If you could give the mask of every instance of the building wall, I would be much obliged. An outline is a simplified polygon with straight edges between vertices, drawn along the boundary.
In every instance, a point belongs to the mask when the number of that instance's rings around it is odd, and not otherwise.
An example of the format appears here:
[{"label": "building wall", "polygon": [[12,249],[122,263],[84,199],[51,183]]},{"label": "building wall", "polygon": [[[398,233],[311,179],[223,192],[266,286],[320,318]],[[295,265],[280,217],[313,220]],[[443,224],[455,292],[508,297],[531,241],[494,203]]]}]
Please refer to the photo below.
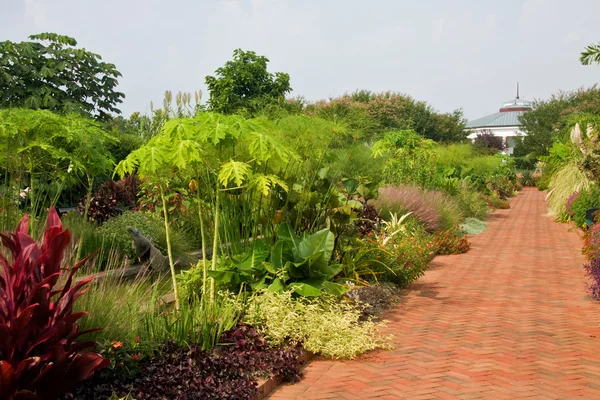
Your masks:
[{"label": "building wall", "polygon": [[510,139],[519,136],[523,136],[527,135],[516,126],[513,127],[488,127],[476,128],[470,129],[471,132],[468,136],[469,139],[473,140],[478,136],[476,135],[485,132],[490,132],[496,136],[504,138],[507,144],[508,148],[504,153],[512,155],[514,150],[514,140]]}]

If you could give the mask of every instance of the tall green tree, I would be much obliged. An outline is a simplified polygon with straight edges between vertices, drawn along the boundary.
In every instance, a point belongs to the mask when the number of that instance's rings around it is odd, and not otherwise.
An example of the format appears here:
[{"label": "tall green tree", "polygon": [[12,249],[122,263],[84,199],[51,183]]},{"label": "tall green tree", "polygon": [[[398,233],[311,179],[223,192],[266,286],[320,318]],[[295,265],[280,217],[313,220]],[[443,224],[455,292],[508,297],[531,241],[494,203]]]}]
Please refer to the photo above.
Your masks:
[{"label": "tall green tree", "polygon": [[556,140],[560,139],[560,135],[565,129],[569,116],[580,113],[600,114],[600,89],[595,87],[568,92],[560,92],[552,95],[550,99],[544,100],[538,100],[533,103],[533,110],[522,115],[520,121],[526,134],[515,148],[515,154],[520,156],[530,154],[536,157],[548,155],[548,150]]},{"label": "tall green tree", "polygon": [[208,106],[213,111],[226,114],[231,114],[245,111],[251,114],[272,105],[277,104],[285,100],[285,95],[291,91],[289,74],[283,72],[271,73],[267,71],[268,58],[258,55],[252,51],[244,51],[240,49],[236,49],[233,54],[233,60],[226,62],[224,66],[217,69],[214,76],[206,76],[206,82],[210,95]]},{"label": "tall green tree", "polygon": [[9,41],[0,42],[0,108],[20,107],[34,109],[44,109],[65,114],[74,112],[81,113],[105,121],[111,113],[121,113],[116,106],[123,101],[124,94],[115,90],[118,84],[117,78],[121,76],[113,64],[103,62],[101,56],[77,47],[76,39],[54,33],[44,33],[30,36],[31,41],[17,43]]}]

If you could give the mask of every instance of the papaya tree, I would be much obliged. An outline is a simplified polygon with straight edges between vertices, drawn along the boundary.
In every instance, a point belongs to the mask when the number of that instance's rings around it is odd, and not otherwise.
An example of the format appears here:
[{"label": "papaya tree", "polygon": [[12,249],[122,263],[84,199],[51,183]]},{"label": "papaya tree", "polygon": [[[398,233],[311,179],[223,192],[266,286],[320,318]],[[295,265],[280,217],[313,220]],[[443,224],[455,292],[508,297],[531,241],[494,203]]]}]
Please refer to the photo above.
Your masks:
[{"label": "papaya tree", "polygon": [[[221,230],[222,198],[223,193],[237,191],[246,191],[266,196],[276,187],[287,192],[287,185],[267,168],[267,164],[275,161],[283,165],[293,157],[292,153],[270,136],[265,124],[234,115],[225,115],[207,112],[199,114],[193,118],[183,118],[170,120],[164,125],[160,134],[154,137],[144,146],[133,152],[117,165],[115,172],[122,176],[136,171],[140,176],[157,182],[163,204],[163,217],[165,221],[165,230],[169,231],[169,220],[164,192],[165,187],[176,177],[184,177],[190,181],[190,188],[196,194],[199,205],[202,198],[209,198],[213,205],[212,270],[216,268],[220,241],[219,234]],[[208,276],[207,253],[203,218],[200,208],[198,215],[202,237],[203,293],[212,299],[214,295],[214,281],[210,280],[210,290],[207,285]],[[172,276],[173,288],[178,302],[177,285],[172,254],[168,243],[167,248]]]}]

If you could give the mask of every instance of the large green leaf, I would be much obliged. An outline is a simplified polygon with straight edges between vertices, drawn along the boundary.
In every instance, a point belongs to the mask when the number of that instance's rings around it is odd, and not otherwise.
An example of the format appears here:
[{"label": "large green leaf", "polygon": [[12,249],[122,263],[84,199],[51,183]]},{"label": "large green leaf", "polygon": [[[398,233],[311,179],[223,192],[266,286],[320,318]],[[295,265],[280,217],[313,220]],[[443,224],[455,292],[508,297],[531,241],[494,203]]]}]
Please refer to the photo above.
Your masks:
[{"label": "large green leaf", "polygon": [[263,262],[265,262],[269,255],[269,251],[266,243],[264,239],[261,239],[254,241],[252,250],[248,253],[240,263],[236,264],[237,268],[243,271],[251,271],[249,270],[259,271],[264,270]]},{"label": "large green leaf", "polygon": [[305,259],[320,251],[323,251],[326,261],[330,260],[332,256],[335,243],[335,235],[327,229],[323,229],[305,238],[298,244],[295,256],[300,259]]},{"label": "large green leaf", "polygon": [[342,285],[334,282],[326,281],[324,281],[322,286],[324,291],[331,294],[336,295],[341,295],[347,292],[349,289],[346,285]]},{"label": "large green leaf", "polygon": [[309,284],[302,282],[293,282],[287,286],[295,291],[298,294],[305,297],[317,297],[322,294],[321,290]]},{"label": "large green leaf", "polygon": [[290,276],[297,279],[310,278],[318,278],[327,276],[326,270],[328,262],[326,259],[323,251],[319,251],[299,262],[291,263],[288,268],[288,272]]},{"label": "large green leaf", "polygon": [[280,278],[276,278],[271,284],[268,288],[269,291],[276,293],[282,293],[286,288],[284,284],[281,280]]},{"label": "large green leaf", "polygon": [[273,247],[271,251],[271,262],[276,271],[282,270],[287,262],[293,261],[293,255],[291,247],[287,241],[283,240],[278,240]]},{"label": "large green leaf", "polygon": [[240,284],[242,281],[240,274],[231,271],[227,271],[209,270],[208,275],[217,281],[225,283]]},{"label": "large green leaf", "polygon": [[286,222],[283,223],[278,226],[278,239],[289,243],[289,244],[295,252],[297,249],[299,240],[290,224]]},{"label": "large green leaf", "polygon": [[221,168],[218,174],[218,178],[222,185],[226,187],[228,186],[230,182],[234,182],[236,186],[242,186],[242,185],[248,176],[250,172],[250,167],[247,163],[236,161],[235,162],[232,158],[229,162],[222,164]]}]

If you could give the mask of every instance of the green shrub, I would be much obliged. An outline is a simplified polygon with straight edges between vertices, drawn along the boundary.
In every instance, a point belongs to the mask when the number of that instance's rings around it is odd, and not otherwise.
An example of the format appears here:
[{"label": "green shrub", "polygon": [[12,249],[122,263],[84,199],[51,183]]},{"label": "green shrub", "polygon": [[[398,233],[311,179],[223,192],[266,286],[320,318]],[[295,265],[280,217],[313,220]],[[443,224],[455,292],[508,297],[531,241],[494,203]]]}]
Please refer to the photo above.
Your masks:
[{"label": "green shrub", "polygon": [[483,195],[468,186],[463,185],[458,191],[454,197],[460,213],[466,218],[476,218],[482,220],[486,219],[489,213],[486,200]]},{"label": "green shrub", "polygon": [[351,359],[365,352],[389,346],[390,337],[381,337],[379,331],[383,324],[377,324],[370,319],[361,322],[362,308],[349,302],[340,302],[339,298],[325,295],[317,298],[294,298],[291,292],[277,294],[265,291],[250,298],[245,320],[263,332],[267,341],[273,345],[279,345],[285,343],[302,344],[305,349],[311,352],[338,359],[342,358]]},{"label": "green shrub", "polygon": [[468,235],[476,235],[480,234],[487,229],[487,224],[479,219],[473,218],[466,218],[465,220],[459,227],[461,231]]},{"label": "green shrub", "polygon": [[582,190],[573,202],[570,208],[570,211],[577,226],[582,227],[586,226],[585,215],[587,209],[596,208],[600,208],[600,191],[597,185],[592,185],[586,190]]},{"label": "green shrub", "polygon": [[[150,239],[157,248],[165,255],[167,251],[166,238],[164,222],[160,215],[147,212],[142,212],[126,211],[122,215],[112,218],[102,225],[98,230],[99,234],[103,237],[105,241],[110,241],[119,252],[132,260],[136,259],[135,249],[132,246],[132,239],[126,227],[131,226],[136,228],[145,236]],[[193,250],[193,242],[179,231],[171,227],[171,243],[174,255],[181,257],[185,257],[187,251]]]},{"label": "green shrub", "polygon": [[365,237],[364,242],[373,248],[381,249],[382,251],[369,253],[371,262],[368,266],[373,272],[373,280],[384,282],[390,282],[402,287],[414,282],[423,275],[428,265],[432,248],[430,237],[422,225],[412,218],[408,218],[400,227],[392,228],[388,227],[374,235]]},{"label": "green shrub", "polygon": [[[104,236],[99,230],[96,223],[85,220],[77,211],[73,211],[62,217],[63,226],[71,232],[73,248],[72,247],[71,262],[77,262],[80,258],[97,251],[94,257],[94,265],[93,272],[105,270],[110,262],[120,264],[123,260],[110,260],[111,256],[114,256],[114,249],[120,252],[113,238]],[[122,257],[129,254],[121,254]]]},{"label": "green shrub", "polygon": [[507,200],[501,197],[495,193],[494,193],[490,196],[488,196],[488,201],[489,205],[495,209],[510,209],[510,202]]}]

